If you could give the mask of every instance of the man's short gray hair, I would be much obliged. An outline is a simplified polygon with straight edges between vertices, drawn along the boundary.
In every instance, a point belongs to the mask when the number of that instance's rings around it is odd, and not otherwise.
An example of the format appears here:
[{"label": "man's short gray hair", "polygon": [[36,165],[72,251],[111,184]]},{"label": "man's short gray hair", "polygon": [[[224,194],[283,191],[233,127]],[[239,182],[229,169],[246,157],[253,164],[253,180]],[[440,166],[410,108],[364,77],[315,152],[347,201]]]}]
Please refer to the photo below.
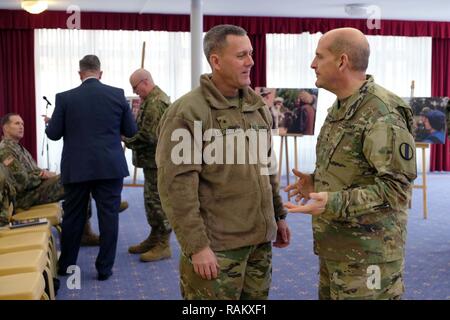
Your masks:
[{"label": "man's short gray hair", "polygon": [[345,53],[348,57],[351,68],[356,71],[366,71],[368,66],[370,53],[370,47],[367,43],[367,46],[358,45],[350,41],[343,36],[339,35],[334,40],[329,49],[334,55],[338,56]]},{"label": "man's short gray hair", "polygon": [[99,58],[95,55],[86,55],[79,61],[79,65],[80,71],[100,71],[100,68],[101,66]]},{"label": "man's short gray hair", "polygon": [[209,63],[209,58],[212,53],[218,52],[224,48],[227,44],[226,39],[227,35],[246,36],[247,34],[246,30],[238,26],[226,24],[222,24],[224,25],[219,25],[215,26],[208,31],[205,36],[203,42],[204,53]]}]

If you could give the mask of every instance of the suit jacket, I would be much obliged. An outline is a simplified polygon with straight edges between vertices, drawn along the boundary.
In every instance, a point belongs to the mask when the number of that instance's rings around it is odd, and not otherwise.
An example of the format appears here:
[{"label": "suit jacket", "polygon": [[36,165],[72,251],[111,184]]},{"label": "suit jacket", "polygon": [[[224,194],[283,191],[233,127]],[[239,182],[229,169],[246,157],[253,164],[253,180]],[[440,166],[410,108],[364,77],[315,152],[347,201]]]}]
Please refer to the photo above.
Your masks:
[{"label": "suit jacket", "polygon": [[61,162],[61,180],[62,184],[83,182],[93,180],[122,178],[129,175],[128,168],[121,142],[121,135],[132,137],[136,132],[136,125],[125,97],[123,90],[103,84],[97,79],[92,78],[86,80],[78,87],[68,91],[57,94],[55,102],[56,106],[45,132],[50,140],[59,140],[62,136],[64,140]]}]

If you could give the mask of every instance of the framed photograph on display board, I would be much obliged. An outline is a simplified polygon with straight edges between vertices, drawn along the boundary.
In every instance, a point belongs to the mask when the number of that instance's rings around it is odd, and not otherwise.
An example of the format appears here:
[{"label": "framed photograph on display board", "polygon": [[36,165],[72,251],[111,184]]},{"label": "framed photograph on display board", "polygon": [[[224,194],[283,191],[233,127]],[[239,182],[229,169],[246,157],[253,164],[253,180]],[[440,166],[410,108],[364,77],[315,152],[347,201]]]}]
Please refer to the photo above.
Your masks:
[{"label": "framed photograph on display board", "polygon": [[298,89],[282,88],[274,88],[256,87],[255,90],[257,94],[261,95],[269,109],[272,115],[273,123],[272,129],[278,129],[279,135],[314,135],[316,111],[317,107],[318,89],[314,88],[302,88]]},{"label": "framed photograph on display board", "polygon": [[415,141],[419,142],[435,144],[444,144],[446,135],[447,124],[446,115],[446,111],[449,101],[449,97],[414,97],[412,98],[402,98],[411,106],[414,116],[414,131]]}]

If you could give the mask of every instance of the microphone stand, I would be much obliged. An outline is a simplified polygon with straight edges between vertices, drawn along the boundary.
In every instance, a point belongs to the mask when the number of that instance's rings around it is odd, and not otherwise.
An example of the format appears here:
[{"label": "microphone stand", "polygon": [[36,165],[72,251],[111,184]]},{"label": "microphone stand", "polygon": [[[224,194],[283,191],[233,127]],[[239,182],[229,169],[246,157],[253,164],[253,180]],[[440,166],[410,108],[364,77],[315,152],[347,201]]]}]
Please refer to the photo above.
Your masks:
[{"label": "microphone stand", "polygon": [[[44,132],[42,146],[42,151],[41,156],[43,156],[44,152],[44,145],[46,145],[47,159],[47,170],[51,171],[50,170],[50,166],[49,153],[49,147],[48,140],[45,133],[45,129]],[[48,107],[50,103],[46,100],[47,103],[45,109],[45,115],[47,118],[48,111]],[[46,128],[48,124],[46,122],[45,124],[45,128]]]}]

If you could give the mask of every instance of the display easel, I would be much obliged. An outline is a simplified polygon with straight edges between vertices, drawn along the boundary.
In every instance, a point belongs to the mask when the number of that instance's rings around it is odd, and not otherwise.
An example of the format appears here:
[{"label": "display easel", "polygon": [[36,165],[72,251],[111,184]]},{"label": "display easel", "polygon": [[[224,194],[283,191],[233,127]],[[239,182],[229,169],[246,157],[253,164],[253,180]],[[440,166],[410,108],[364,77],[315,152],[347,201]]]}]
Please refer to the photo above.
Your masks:
[{"label": "display easel", "polygon": [[413,188],[420,189],[424,190],[423,191],[423,219],[427,219],[428,212],[427,207],[427,196],[426,169],[426,149],[430,147],[428,143],[423,143],[419,142],[417,143],[416,144],[416,148],[421,148],[422,150],[422,184],[418,185],[417,184],[413,184]]},{"label": "display easel", "polygon": [[[297,137],[299,137],[303,135],[283,134],[285,135],[280,135],[280,149],[278,167],[278,179],[280,182],[281,176],[283,156],[283,149],[285,152],[285,158],[286,164],[285,168],[287,183],[288,186],[290,184],[290,180],[289,175],[290,175],[289,160],[288,141],[289,143],[288,137],[293,137],[294,139],[294,167],[297,171],[298,169],[298,158],[297,141]],[[290,197],[288,194],[288,198],[290,201]],[[284,145],[284,150],[283,148]]]},{"label": "display easel", "polygon": [[[138,187],[142,187],[145,185],[141,184],[137,184],[136,182],[137,178],[137,167],[134,167],[132,182],[131,184],[124,184],[124,186]],[[141,58],[141,68],[144,68],[145,52],[145,40],[143,43]],[[125,153],[126,148],[125,144],[123,147]]]},{"label": "display easel", "polygon": [[[423,219],[427,219],[428,214],[427,205],[427,193],[426,172],[426,149],[430,147],[428,143],[417,142],[416,145],[416,149],[418,148],[422,149],[422,184],[418,185],[417,184],[413,184],[413,188],[418,189],[422,189],[423,193]],[[412,79],[411,86],[411,98],[415,97],[414,96],[415,81],[413,80]],[[411,206],[411,201],[410,203],[410,208]]]}]

